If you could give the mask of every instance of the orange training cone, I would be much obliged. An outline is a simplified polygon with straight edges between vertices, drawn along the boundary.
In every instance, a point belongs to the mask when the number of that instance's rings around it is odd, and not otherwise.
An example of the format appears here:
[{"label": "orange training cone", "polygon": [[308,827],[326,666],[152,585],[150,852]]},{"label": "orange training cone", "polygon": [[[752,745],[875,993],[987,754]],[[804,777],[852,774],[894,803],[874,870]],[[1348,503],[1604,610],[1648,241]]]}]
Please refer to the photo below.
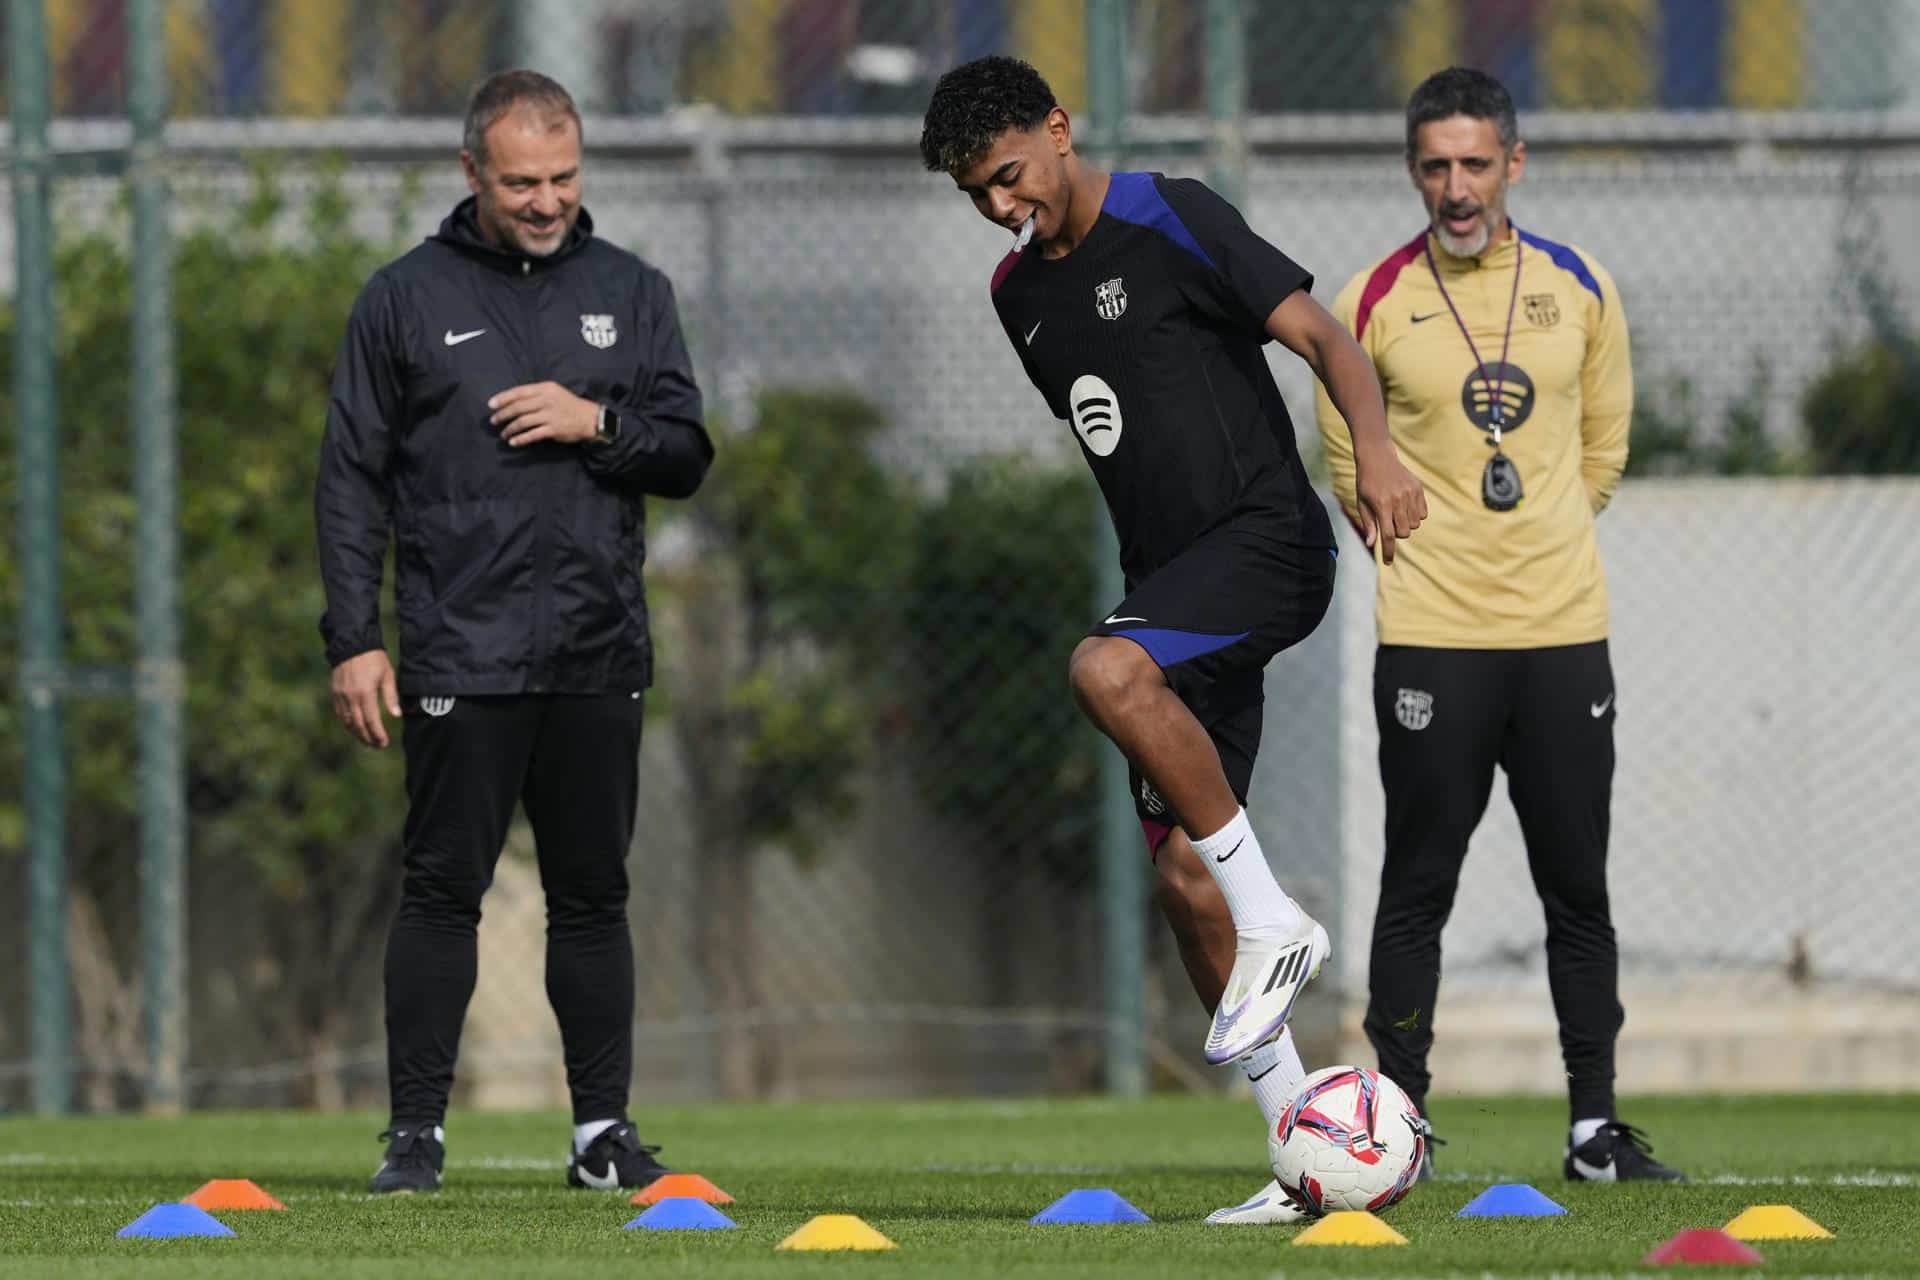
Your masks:
[{"label": "orange training cone", "polygon": [[630,1203],[637,1205],[651,1205],[662,1199],[679,1197],[694,1198],[713,1205],[734,1203],[734,1197],[718,1187],[702,1175],[691,1173],[671,1173],[659,1177],[630,1197]]},{"label": "orange training cone", "polygon": [[207,1182],[182,1201],[207,1211],[274,1210],[285,1211],[288,1207],[249,1179],[215,1179]]}]

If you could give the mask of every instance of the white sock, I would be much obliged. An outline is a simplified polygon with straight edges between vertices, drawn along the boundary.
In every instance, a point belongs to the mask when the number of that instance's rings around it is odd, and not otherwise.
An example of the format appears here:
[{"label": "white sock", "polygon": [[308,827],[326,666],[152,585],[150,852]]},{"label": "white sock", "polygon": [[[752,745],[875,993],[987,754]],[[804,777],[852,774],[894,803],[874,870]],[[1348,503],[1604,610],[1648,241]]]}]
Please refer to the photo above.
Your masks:
[{"label": "white sock", "polygon": [[1193,846],[1221,888],[1238,934],[1257,937],[1289,934],[1299,927],[1301,918],[1298,908],[1278,885],[1242,807],[1225,827],[1205,838],[1193,840]]},{"label": "white sock", "polygon": [[604,1131],[620,1123],[620,1119],[602,1119],[574,1125],[574,1149],[576,1154],[583,1154],[589,1144]]},{"label": "white sock", "polygon": [[1284,1027],[1280,1036],[1241,1060],[1241,1064],[1270,1132],[1296,1093],[1306,1074],[1290,1029]]},{"label": "white sock", "polygon": [[1606,1119],[1583,1119],[1573,1122],[1571,1129],[1571,1145],[1577,1147],[1583,1144],[1597,1134],[1604,1125],[1610,1122]]}]

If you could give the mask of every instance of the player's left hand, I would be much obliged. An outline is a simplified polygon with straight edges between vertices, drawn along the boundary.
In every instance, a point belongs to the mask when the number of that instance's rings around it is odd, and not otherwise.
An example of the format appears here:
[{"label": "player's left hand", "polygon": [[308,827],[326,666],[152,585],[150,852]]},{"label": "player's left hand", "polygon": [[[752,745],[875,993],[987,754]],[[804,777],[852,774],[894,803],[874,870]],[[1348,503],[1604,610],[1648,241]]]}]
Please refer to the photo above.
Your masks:
[{"label": "player's left hand", "polygon": [[518,448],[544,440],[570,444],[582,443],[595,437],[598,425],[599,405],[578,396],[556,383],[548,381],[511,387],[491,397],[486,404],[491,411],[490,423],[500,429],[501,438],[511,446]]},{"label": "player's left hand", "polygon": [[1378,543],[1383,564],[1394,562],[1396,540],[1409,537],[1427,516],[1427,504],[1422,484],[1404,465],[1390,444],[1378,451],[1356,454],[1356,492],[1362,521],[1370,527],[1365,530],[1367,547],[1372,548]]}]

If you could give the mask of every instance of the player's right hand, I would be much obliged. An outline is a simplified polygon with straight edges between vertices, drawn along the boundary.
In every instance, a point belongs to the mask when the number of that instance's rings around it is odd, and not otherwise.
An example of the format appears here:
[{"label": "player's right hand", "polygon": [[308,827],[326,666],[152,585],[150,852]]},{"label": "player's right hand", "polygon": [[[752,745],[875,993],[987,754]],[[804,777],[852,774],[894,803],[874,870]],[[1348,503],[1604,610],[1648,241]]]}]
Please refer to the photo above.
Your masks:
[{"label": "player's right hand", "polygon": [[376,648],[341,662],[333,669],[331,681],[332,699],[336,714],[351,733],[367,746],[382,749],[390,744],[382,717],[382,709],[397,719],[401,714],[395,672],[386,652]]},{"label": "player's right hand", "polygon": [[1396,540],[1409,537],[1427,516],[1427,504],[1422,484],[1399,459],[1396,451],[1388,446],[1371,457],[1356,456],[1356,490],[1362,534],[1370,550],[1377,545],[1383,564],[1393,564]]}]

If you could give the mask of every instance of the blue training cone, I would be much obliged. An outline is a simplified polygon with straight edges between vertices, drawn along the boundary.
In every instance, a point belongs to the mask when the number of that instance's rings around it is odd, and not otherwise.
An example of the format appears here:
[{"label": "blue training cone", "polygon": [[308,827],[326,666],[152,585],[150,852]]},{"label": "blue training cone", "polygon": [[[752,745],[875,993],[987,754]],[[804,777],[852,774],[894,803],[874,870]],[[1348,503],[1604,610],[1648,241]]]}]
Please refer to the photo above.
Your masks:
[{"label": "blue training cone", "polygon": [[1110,1189],[1074,1189],[1029,1220],[1034,1225],[1091,1223],[1095,1224],[1142,1223],[1152,1221],[1149,1217]]},{"label": "blue training cone", "polygon": [[1497,1184],[1490,1187],[1457,1212],[1456,1217],[1542,1217],[1568,1214],[1567,1209],[1528,1184]]},{"label": "blue training cone", "polygon": [[123,1238],[233,1237],[235,1232],[197,1206],[181,1203],[165,1203],[157,1205],[117,1232],[117,1237]]},{"label": "blue training cone", "polygon": [[659,1201],[624,1225],[623,1229],[670,1230],[692,1230],[737,1229],[737,1225],[724,1214],[705,1201],[692,1197],[668,1197]]}]

